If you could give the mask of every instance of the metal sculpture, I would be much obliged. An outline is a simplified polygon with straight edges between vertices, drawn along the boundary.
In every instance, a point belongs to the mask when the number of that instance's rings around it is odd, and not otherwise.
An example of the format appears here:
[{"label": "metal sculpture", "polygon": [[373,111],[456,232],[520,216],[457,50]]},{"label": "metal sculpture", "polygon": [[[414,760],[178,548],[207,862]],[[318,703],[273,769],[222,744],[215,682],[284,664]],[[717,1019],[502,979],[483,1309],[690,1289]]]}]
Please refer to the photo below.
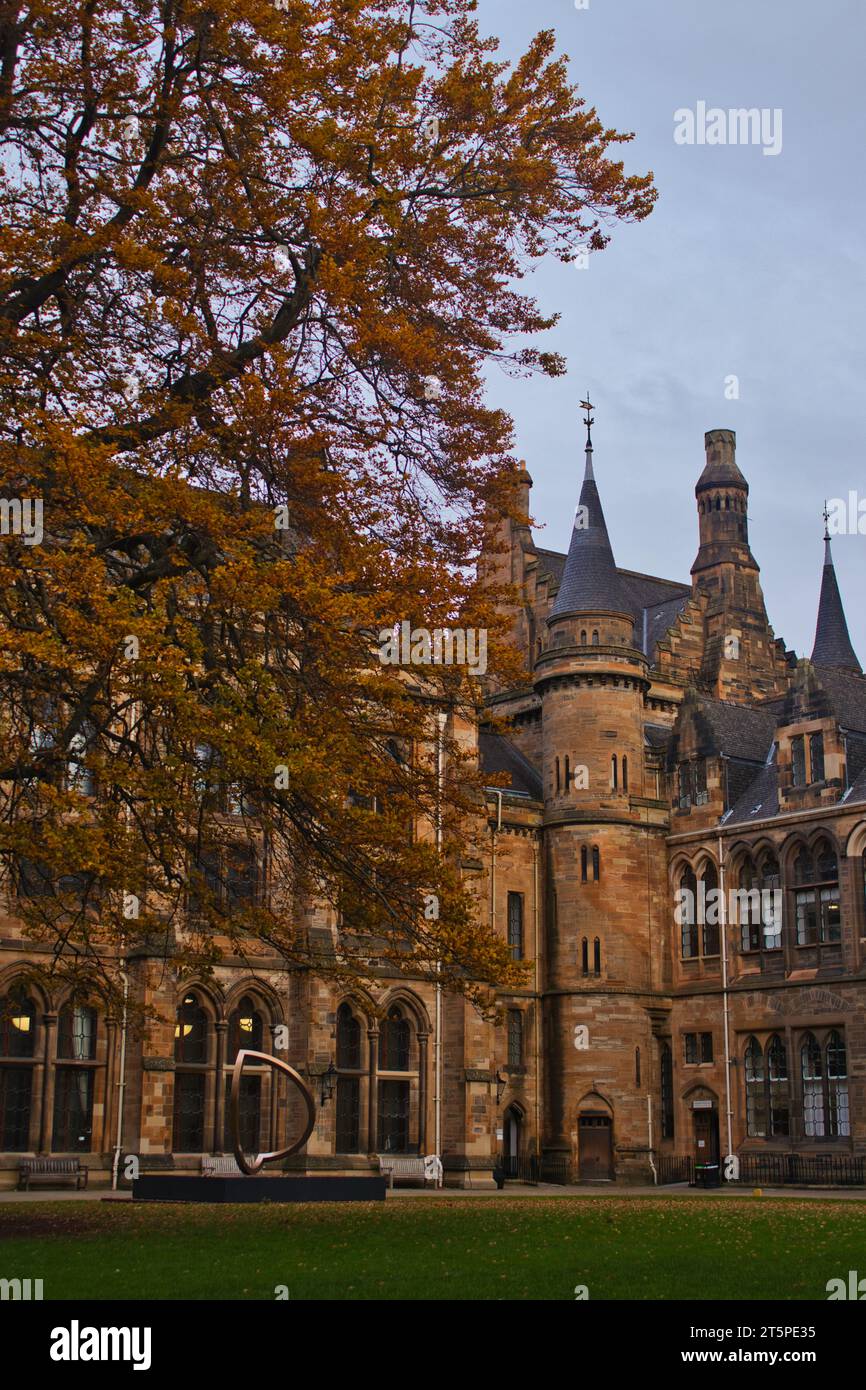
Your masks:
[{"label": "metal sculpture", "polygon": [[[265,1163],[283,1159],[300,1150],[308,1139],[315,1125],[316,1110],[314,1097],[298,1072],[287,1063],[265,1053],[249,1050],[240,1050],[237,1055],[233,1069],[229,1102],[229,1122],[235,1157],[239,1167],[244,1174],[253,1176],[260,1172]],[[246,1061],[253,1061],[267,1065],[286,1074],[292,1083],[297,1087],[306,1106],[307,1120],[301,1136],[289,1146],[276,1151],[261,1153],[252,1161],[248,1160],[242,1149],[240,1130],[240,1079]]]}]

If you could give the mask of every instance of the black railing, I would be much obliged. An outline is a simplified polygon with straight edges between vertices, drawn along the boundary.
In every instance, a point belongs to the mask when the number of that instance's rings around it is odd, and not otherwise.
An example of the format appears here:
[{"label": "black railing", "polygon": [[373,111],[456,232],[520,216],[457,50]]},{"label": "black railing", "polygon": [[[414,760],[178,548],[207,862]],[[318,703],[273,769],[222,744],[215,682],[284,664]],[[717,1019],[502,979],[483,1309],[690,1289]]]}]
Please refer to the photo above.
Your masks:
[{"label": "black railing", "polygon": [[694,1179],[694,1162],[692,1156],[662,1155],[657,1159],[658,1185],[668,1185],[678,1183],[692,1183]]},{"label": "black railing", "polygon": [[866,1186],[866,1158],[843,1154],[812,1155],[804,1154],[767,1154],[748,1153],[739,1155],[739,1179],[741,1183],[775,1185]]},{"label": "black railing", "polygon": [[539,1163],[538,1156],[532,1152],[527,1153],[502,1155],[501,1163],[506,1179],[520,1181],[534,1186],[538,1183],[538,1169]]},{"label": "black railing", "polygon": [[548,1154],[541,1157],[539,1171],[539,1182],[560,1185],[567,1185],[572,1181],[570,1157],[566,1154]]}]

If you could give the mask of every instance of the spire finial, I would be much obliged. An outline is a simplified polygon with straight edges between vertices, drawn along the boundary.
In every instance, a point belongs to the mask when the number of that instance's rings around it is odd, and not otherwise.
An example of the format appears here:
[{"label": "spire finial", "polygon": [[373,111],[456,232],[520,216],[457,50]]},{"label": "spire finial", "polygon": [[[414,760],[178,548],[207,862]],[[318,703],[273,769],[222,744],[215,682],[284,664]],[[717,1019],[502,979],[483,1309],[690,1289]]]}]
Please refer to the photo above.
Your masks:
[{"label": "spire finial", "polygon": [[832,555],[830,542],[829,523],[829,512],[826,499],[825,499],[823,512],[825,553],[824,561],[825,565],[832,564]]},{"label": "spire finial", "polygon": [[580,402],[581,408],[585,411],[584,420],[587,430],[586,450],[592,451],[591,431],[591,427],[594,422],[594,418],[591,413],[594,408],[591,402],[589,391],[587,391],[586,398]]}]

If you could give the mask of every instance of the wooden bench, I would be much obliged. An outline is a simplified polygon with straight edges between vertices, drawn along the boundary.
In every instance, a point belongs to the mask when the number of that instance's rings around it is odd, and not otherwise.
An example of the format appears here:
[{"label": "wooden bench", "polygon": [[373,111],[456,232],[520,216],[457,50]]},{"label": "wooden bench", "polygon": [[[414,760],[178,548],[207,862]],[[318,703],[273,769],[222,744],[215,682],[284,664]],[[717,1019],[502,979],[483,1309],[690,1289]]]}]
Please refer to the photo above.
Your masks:
[{"label": "wooden bench", "polygon": [[230,1155],[213,1156],[209,1155],[202,1155],[201,1164],[201,1172],[203,1177],[228,1176],[243,1176],[234,1156]]},{"label": "wooden bench", "polygon": [[393,1189],[395,1179],[415,1179],[420,1178],[422,1184],[426,1182],[425,1173],[425,1157],[420,1155],[379,1154],[378,1159],[380,1174],[389,1178],[389,1187]]},{"label": "wooden bench", "polygon": [[19,1189],[29,1190],[30,1182],[61,1183],[65,1181],[74,1181],[77,1189],[86,1188],[88,1179],[88,1170],[77,1158],[49,1158],[24,1159],[20,1162],[18,1185]]}]

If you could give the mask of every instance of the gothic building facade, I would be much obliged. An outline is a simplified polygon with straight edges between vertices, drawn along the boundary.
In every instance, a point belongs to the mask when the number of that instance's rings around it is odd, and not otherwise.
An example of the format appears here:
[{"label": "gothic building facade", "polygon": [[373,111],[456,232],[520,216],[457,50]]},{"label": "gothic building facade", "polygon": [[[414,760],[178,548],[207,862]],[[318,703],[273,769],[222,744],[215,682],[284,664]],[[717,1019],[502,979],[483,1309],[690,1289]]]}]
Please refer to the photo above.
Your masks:
[{"label": "gothic building facade", "polygon": [[[797,660],[770,628],[748,533],[748,485],[736,462],[734,433],[718,429],[706,434],[706,465],[696,486],[699,545],[689,584],[618,568],[604,519],[588,432],[585,475],[567,556],[536,547],[527,521],[499,521],[486,572],[519,595],[508,614],[526,669],[521,685],[488,696],[489,726],[464,730],[489,774],[485,852],[462,865],[482,911],[529,967],[525,986],[501,997],[499,1018],[486,1021],[463,1001],[382,973],[368,993],[342,990],[306,971],[287,971],[276,958],[223,958],[207,981],[179,977],[145,952],[125,963],[131,991],[163,1020],[137,1037],[91,1001],[47,993],[25,979],[39,947],[22,937],[11,882],[0,924],[0,1184],[13,1184],[22,1154],[78,1154],[99,1183],[134,1155],[141,1171],[200,1170],[203,1156],[230,1153],[226,1086],[239,1047],[281,1055],[306,1075],[319,1101],[316,1128],[291,1168],[308,1172],[372,1171],[381,1152],[441,1153],[447,1184],[490,1186],[495,1169],[556,1180],[646,1182],[732,1155],[768,1180],[792,1162],[835,1163],[866,1157],[866,682],[849,637],[828,539],[812,660]],[[267,1066],[244,1073],[240,1126],[248,1150],[279,1148],[296,1119]],[[313,902],[307,928],[327,948],[338,930],[331,912]],[[528,516],[531,481],[523,470],[516,512]],[[232,891],[257,891],[249,876]]]}]

